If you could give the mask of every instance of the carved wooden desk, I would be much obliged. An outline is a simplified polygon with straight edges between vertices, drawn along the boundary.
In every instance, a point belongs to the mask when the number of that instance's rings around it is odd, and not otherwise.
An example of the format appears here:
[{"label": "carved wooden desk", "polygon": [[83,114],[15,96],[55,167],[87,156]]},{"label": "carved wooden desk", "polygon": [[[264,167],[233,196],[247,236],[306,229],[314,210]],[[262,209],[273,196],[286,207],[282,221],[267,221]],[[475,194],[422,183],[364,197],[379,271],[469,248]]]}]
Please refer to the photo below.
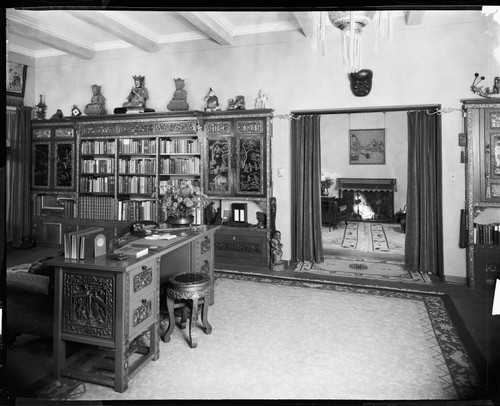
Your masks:
[{"label": "carved wooden desk", "polygon": [[[170,240],[135,240],[134,244],[158,246],[158,250],[138,259],[130,257],[124,261],[113,260],[103,256],[87,260],[74,260],[59,258],[49,261],[55,267],[54,318],[54,377],[63,375],[111,387],[118,392],[123,392],[127,389],[129,380],[149,361],[159,359],[159,313],[160,301],[159,292],[160,280],[182,271],[201,272],[209,274],[211,286],[210,303],[214,302],[213,281],[213,235],[218,226],[201,226],[196,230],[170,231],[179,236]],[[77,351],[69,356],[66,350],[66,342],[81,343]]]}]

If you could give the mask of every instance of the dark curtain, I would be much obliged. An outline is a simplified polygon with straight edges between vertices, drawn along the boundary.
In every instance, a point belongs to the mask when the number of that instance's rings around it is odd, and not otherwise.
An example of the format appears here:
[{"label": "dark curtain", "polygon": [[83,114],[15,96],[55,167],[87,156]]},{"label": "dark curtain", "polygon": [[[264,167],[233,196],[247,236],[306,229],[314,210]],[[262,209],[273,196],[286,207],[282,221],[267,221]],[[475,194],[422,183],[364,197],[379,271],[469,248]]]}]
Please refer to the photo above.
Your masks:
[{"label": "dark curtain", "polygon": [[408,112],[408,170],[407,215],[405,253],[405,265],[410,270],[438,274],[442,272],[441,268],[442,260],[440,256],[442,240],[441,209],[441,118],[438,114],[431,115],[426,110]]},{"label": "dark curtain", "polygon": [[31,213],[30,178],[31,156],[31,119],[32,107],[17,107],[15,113],[7,114],[7,141],[9,146],[7,159],[6,200],[6,232],[7,242],[12,242],[13,247],[20,247],[22,236],[32,236]]},{"label": "dark curtain", "polygon": [[324,259],[321,232],[321,182],[320,129],[320,115],[302,115],[292,121],[291,143],[292,147],[292,233],[292,258],[296,261],[322,262]]}]

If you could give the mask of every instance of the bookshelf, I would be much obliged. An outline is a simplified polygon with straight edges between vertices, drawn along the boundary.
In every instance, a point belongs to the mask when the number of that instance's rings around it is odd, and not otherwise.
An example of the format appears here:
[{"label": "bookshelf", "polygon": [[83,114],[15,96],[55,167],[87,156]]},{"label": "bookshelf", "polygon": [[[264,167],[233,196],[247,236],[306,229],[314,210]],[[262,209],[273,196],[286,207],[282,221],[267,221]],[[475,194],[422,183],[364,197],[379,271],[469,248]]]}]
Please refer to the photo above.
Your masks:
[{"label": "bookshelf", "polygon": [[467,138],[466,181],[466,216],[468,243],[466,248],[467,264],[467,275],[470,288],[488,289],[495,286],[495,280],[500,277],[500,152],[500,99],[496,98],[484,99],[462,100],[465,117],[465,125]]}]

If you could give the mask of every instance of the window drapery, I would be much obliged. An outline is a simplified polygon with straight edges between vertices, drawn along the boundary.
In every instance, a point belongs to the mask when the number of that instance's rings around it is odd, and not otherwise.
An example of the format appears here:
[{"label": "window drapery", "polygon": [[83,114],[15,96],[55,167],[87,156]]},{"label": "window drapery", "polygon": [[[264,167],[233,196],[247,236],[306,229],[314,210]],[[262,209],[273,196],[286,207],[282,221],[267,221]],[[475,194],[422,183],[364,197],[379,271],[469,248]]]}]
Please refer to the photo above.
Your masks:
[{"label": "window drapery", "polygon": [[22,236],[32,236],[30,181],[31,155],[31,119],[32,107],[19,106],[15,111],[7,111],[6,134],[8,148],[7,153],[6,188],[5,187],[6,209],[6,242],[12,242],[12,246],[16,248],[20,247]]},{"label": "window drapery", "polygon": [[297,261],[323,262],[324,258],[321,231],[321,181],[320,130],[320,115],[302,115],[292,121],[292,180],[292,258]]},{"label": "window drapery", "polygon": [[440,246],[442,242],[441,207],[441,136],[440,132],[441,124],[439,114],[429,114],[424,110],[408,112],[408,171],[405,261],[405,265],[409,270],[435,274],[442,272],[440,268],[442,263]]}]

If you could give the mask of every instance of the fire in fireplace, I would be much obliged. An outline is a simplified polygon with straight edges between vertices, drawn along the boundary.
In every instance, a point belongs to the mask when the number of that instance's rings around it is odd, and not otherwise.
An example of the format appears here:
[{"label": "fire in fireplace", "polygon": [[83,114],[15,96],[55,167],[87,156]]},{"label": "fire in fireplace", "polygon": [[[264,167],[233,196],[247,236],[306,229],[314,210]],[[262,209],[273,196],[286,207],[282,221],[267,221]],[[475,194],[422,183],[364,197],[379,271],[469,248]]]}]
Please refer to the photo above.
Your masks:
[{"label": "fire in fireplace", "polygon": [[351,219],[356,220],[392,222],[394,214],[394,192],[397,191],[396,179],[370,178],[337,178],[337,189],[339,189],[340,195],[345,201],[351,214]]}]

